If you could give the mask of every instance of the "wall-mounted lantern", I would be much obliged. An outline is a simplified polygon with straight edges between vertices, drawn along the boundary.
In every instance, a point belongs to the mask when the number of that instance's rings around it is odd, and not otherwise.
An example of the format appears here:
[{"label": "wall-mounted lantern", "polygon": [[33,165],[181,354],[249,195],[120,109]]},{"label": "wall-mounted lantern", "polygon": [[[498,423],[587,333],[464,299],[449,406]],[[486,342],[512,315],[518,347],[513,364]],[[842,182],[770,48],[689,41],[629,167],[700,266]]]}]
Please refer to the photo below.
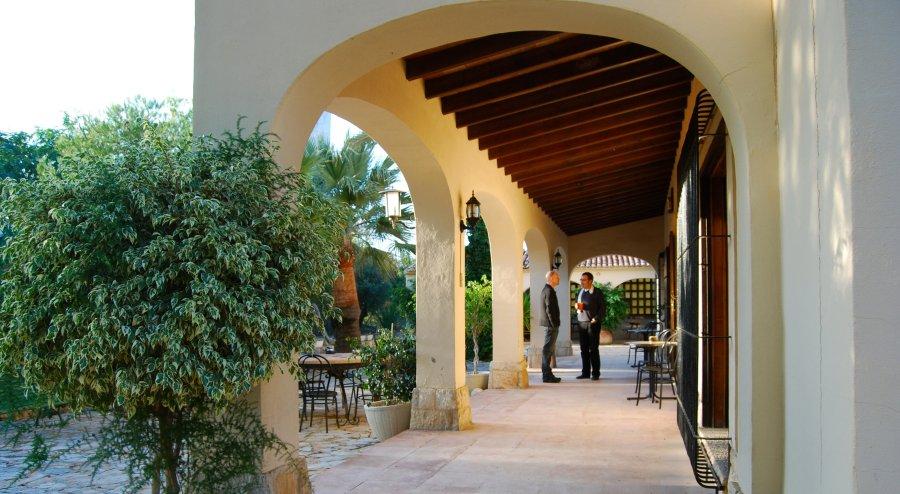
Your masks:
[{"label": "wall-mounted lantern", "polygon": [[554,268],[558,270],[561,267],[562,263],[562,255],[559,249],[557,249],[553,257],[554,261],[553,264]]},{"label": "wall-mounted lantern", "polygon": [[463,232],[474,229],[481,217],[480,208],[480,202],[475,197],[473,191],[471,198],[466,203],[466,216],[465,221],[461,220],[460,223],[460,231]]},{"label": "wall-mounted lantern", "polygon": [[384,199],[385,212],[385,216],[388,217],[393,225],[402,217],[401,204],[401,191],[396,189],[388,189],[381,192]]}]

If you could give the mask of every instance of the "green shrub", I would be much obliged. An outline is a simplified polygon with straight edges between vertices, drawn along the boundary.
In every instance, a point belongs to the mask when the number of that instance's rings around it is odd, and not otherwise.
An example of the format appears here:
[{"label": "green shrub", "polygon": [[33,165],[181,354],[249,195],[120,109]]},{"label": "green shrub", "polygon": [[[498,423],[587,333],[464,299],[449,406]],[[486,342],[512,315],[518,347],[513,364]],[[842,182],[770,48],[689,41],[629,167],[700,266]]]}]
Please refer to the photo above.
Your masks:
[{"label": "green shrub", "polygon": [[382,329],[376,335],[371,346],[356,345],[355,353],[360,356],[362,363],[361,371],[365,377],[372,393],[374,400],[385,400],[389,402],[410,402],[416,379],[416,346],[415,337],[411,330],[392,331],[388,329]]},{"label": "green shrub", "polygon": [[[79,410],[91,407],[146,432],[152,439],[134,447],[136,485],[160,478],[167,492],[179,492],[188,472],[185,457],[191,438],[181,433],[202,425],[201,417],[214,416],[234,406],[254,385],[268,378],[276,364],[292,361],[294,353],[313,346],[313,328],[319,324],[315,299],[331,304],[329,292],[336,277],[341,211],[322,199],[301,175],[283,172],[274,160],[272,139],[258,130],[225,134],[220,138],[192,136],[190,116],[171,106],[141,100],[110,108],[105,118],[69,119],[57,140],[58,164],[32,180],[4,180],[0,215],[12,231],[3,249],[2,300],[0,307],[0,373],[21,377],[28,388]],[[247,475],[246,468],[231,471],[221,465],[206,478]],[[261,458],[259,452],[247,447],[241,453]],[[273,436],[258,439],[274,447]]]}]

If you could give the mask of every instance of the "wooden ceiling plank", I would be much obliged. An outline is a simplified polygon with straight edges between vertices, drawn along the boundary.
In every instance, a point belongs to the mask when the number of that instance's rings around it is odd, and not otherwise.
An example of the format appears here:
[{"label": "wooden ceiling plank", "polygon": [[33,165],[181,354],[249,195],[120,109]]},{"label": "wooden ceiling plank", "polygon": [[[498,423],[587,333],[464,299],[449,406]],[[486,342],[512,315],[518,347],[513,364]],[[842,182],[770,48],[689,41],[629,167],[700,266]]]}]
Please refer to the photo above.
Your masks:
[{"label": "wooden ceiling plank", "polygon": [[471,90],[538,71],[546,68],[591,56],[628,43],[616,39],[589,35],[572,35],[571,37],[558,40],[554,43],[544,45],[494,60],[489,63],[465,68],[445,75],[424,79],[425,98],[445,96]]},{"label": "wooden ceiling plank", "polygon": [[664,73],[681,69],[680,65],[661,54],[652,54],[612,69],[589,75],[527,93],[487,103],[468,93],[441,98],[441,106],[444,113],[456,113],[458,125],[469,125],[534,107],[551,103],[602,89],[648,77],[658,77]]},{"label": "wooden ceiling plank", "polygon": [[656,212],[652,212],[633,216],[627,218],[600,223],[590,224],[585,226],[573,227],[569,229],[563,228],[560,224],[560,228],[568,235],[577,235],[624,224],[643,220],[659,216],[662,213]]},{"label": "wooden ceiling plank", "polygon": [[594,186],[574,186],[568,189],[533,197],[530,198],[543,206],[551,207],[564,204],[582,197],[597,197],[612,193],[619,191],[638,190],[643,188],[650,189],[664,185],[668,185],[668,177],[662,175],[654,177],[638,177],[631,180],[617,183],[610,183],[598,184]]},{"label": "wooden ceiling plank", "polygon": [[604,107],[619,101],[629,99],[636,101],[645,98],[656,101],[662,97],[673,97],[677,95],[686,95],[690,89],[690,73],[676,71],[664,74],[657,78],[641,79],[629,84],[615,86],[561,101],[472,125],[467,127],[468,139],[478,139],[519,127],[590,109],[600,114],[596,118],[606,113]]},{"label": "wooden ceiling plank", "polygon": [[613,187],[660,176],[671,177],[671,161],[660,161],[658,162],[644,163],[623,169],[610,172],[594,174],[587,178],[582,178],[575,180],[566,180],[557,184],[544,184],[536,188],[530,187],[522,189],[530,198],[537,200],[584,188],[605,187]]},{"label": "wooden ceiling plank", "polygon": [[[617,45],[609,50],[588,55],[587,57],[571,60],[486,85],[453,94],[442,94],[446,98],[455,97],[449,101],[451,105],[455,105],[460,101],[477,101],[480,105],[539,90],[586,76],[606,71],[653,56],[658,52],[646,47],[630,43],[622,45]],[[439,94],[426,93],[426,97],[431,98]]]},{"label": "wooden ceiling plank", "polygon": [[626,146],[661,139],[673,133],[680,134],[681,121],[675,113],[673,117],[651,121],[644,121],[634,125],[621,127],[614,132],[602,132],[567,141],[552,141],[548,140],[551,144],[513,155],[502,157],[497,160],[498,167],[506,168],[530,164],[544,164],[559,160],[563,162],[576,162],[580,157],[594,154],[601,149],[610,148],[614,150],[618,146]]},{"label": "wooden ceiling plank", "polygon": [[585,144],[592,138],[599,136],[625,135],[640,131],[639,129],[655,128],[673,124],[671,119],[684,119],[684,108],[680,106],[681,101],[674,101],[672,105],[673,109],[661,113],[651,112],[644,114],[632,114],[630,119],[619,116],[611,121],[592,122],[554,132],[549,132],[538,137],[503,145],[488,149],[488,159],[511,158],[521,155],[541,154],[562,142],[567,142],[574,146]]},{"label": "wooden ceiling plank", "polygon": [[653,150],[618,160],[603,159],[592,162],[584,163],[576,167],[571,167],[532,177],[513,179],[520,188],[527,188],[536,185],[588,177],[607,171],[614,171],[624,169],[631,166],[639,166],[646,163],[656,162],[668,159],[672,160],[672,151],[666,150],[657,151]]},{"label": "wooden ceiling plank", "polygon": [[619,207],[618,203],[622,203],[622,208],[636,207],[641,204],[651,203],[655,204],[659,202],[656,198],[646,196],[652,196],[657,193],[664,198],[666,187],[665,185],[642,188],[634,188],[608,194],[578,197],[578,202],[566,204],[551,204],[541,203],[541,207],[549,214],[555,217],[570,213],[578,213],[583,210],[585,203],[592,203],[599,210],[607,209],[612,210]]},{"label": "wooden ceiling plank", "polygon": [[[574,137],[593,128],[597,130],[609,129],[635,121],[650,118],[673,111],[684,113],[685,94],[660,92],[627,98],[602,107],[602,113],[593,108],[571,113],[482,138],[478,140],[478,149],[493,151],[508,146],[513,146],[546,135],[548,139]],[[533,142],[544,142],[538,139]]]},{"label": "wooden ceiling plank", "polygon": [[422,78],[429,77],[463,67],[481,64],[538,46],[542,43],[552,42],[571,35],[564,33],[545,31],[522,31],[518,32],[504,33],[464,41],[448,46],[440,47],[408,56],[404,60],[406,78],[411,81]]},{"label": "wooden ceiling plank", "polygon": [[589,211],[576,211],[572,213],[563,214],[562,212],[555,214],[552,211],[546,212],[554,221],[575,224],[585,222],[592,220],[612,218],[632,214],[639,214],[651,211],[655,211],[662,213],[664,202],[633,202],[622,206],[610,207],[603,208],[598,206],[593,212]]},{"label": "wooden ceiling plank", "polygon": [[523,165],[509,166],[503,169],[513,180],[518,181],[526,177],[531,178],[544,175],[577,170],[588,165],[598,162],[607,162],[611,163],[650,154],[656,155],[662,152],[671,154],[674,161],[675,157],[675,147],[678,143],[678,136],[674,131],[661,138],[622,146],[613,145],[595,149],[589,149],[583,152],[573,153],[571,159],[563,159],[549,160],[540,164],[530,163]]}]

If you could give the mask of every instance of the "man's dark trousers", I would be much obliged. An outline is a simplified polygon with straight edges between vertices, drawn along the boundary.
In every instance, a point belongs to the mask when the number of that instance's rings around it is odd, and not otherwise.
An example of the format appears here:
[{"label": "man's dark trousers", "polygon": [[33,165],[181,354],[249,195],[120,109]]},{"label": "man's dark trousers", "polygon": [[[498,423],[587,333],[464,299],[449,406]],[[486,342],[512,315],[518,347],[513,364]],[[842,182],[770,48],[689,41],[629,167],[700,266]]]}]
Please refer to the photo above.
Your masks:
[{"label": "man's dark trousers", "polygon": [[551,359],[555,354],[556,346],[556,342],[558,334],[558,327],[543,327],[545,330],[545,342],[542,351],[542,369],[543,379],[545,380],[553,377],[551,365]]},{"label": "man's dark trousers", "polygon": [[582,376],[600,377],[600,372],[599,341],[600,325],[596,324],[592,324],[588,321],[579,321],[579,340],[581,349],[582,369]]}]

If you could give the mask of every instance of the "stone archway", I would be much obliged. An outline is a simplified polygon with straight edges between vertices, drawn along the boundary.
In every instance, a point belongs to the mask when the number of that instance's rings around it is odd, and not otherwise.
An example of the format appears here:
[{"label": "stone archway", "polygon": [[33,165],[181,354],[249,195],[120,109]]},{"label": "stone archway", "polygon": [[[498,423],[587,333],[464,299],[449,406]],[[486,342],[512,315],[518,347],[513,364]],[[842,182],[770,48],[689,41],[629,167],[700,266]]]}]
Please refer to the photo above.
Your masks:
[{"label": "stone archway", "polygon": [[[735,157],[737,267],[737,295],[744,302],[737,313],[738,341],[741,348],[737,365],[746,371],[738,377],[747,398],[738,409],[736,445],[755,445],[740,449],[737,473],[762,490],[780,483],[782,441],[781,416],[782,373],[780,339],[779,264],[770,262],[779,256],[777,159],[771,5],[748,4],[738,8],[710,0],[674,10],[666,4],[649,0],[626,2],[611,0],[584,1],[501,0],[490,2],[461,2],[429,9],[410,2],[386,3],[355,18],[328,7],[282,4],[280,11],[233,12],[235,24],[198,15],[196,87],[211,91],[198,91],[195,101],[196,129],[200,132],[214,132],[230,126],[236,113],[254,120],[272,120],[271,129],[284,139],[279,159],[287,165],[299,154],[316,118],[343,89],[371,71],[402,56],[463,39],[516,30],[552,30],[612,36],[649,46],[675,59],[695,74],[714,96],[727,121]],[[233,36],[232,31],[266,33],[217,47],[213,45]],[[450,196],[459,195],[446,163],[439,163],[451,183]],[[545,220],[533,219],[547,235],[555,231]],[[770,399],[752,399],[763,394],[762,385]],[[207,64],[205,54],[215,54]],[[263,52],[270,63],[259,60]]]}]

